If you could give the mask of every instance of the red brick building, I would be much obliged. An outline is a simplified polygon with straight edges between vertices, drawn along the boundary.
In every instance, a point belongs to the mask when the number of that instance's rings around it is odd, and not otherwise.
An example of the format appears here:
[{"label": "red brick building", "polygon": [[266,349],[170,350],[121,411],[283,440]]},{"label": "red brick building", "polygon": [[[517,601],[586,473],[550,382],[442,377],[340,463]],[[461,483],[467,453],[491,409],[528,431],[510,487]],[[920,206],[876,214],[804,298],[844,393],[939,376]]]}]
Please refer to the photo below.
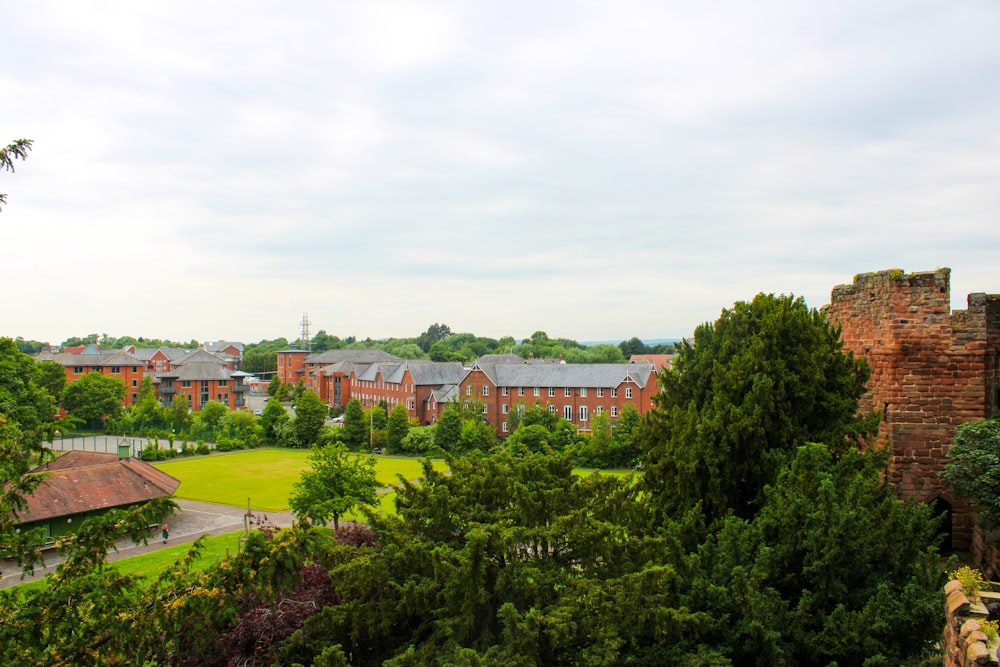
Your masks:
[{"label": "red brick building", "polygon": [[118,350],[104,352],[90,346],[80,353],[52,352],[42,352],[35,356],[35,361],[53,361],[62,365],[66,374],[66,381],[69,385],[84,375],[95,372],[120,379],[126,388],[124,400],[124,406],[132,406],[137,399],[139,388],[146,371],[146,365],[131,354]]},{"label": "red brick building", "polygon": [[956,498],[938,477],[958,424],[997,415],[1000,394],[1000,295],[968,294],[966,310],[950,311],[950,268],[927,272],[907,274],[898,269],[857,275],[852,284],[834,287],[826,315],[841,326],[845,349],[867,359],[872,369],[868,393],[862,400],[862,410],[880,412],[883,416],[880,438],[892,448],[890,477],[902,496],[934,504],[949,513],[953,547],[963,549],[969,548],[976,517],[962,498]]},{"label": "red brick building", "polygon": [[595,415],[607,413],[613,424],[625,405],[633,405],[641,415],[650,409],[653,397],[659,389],[656,379],[657,368],[651,363],[603,364],[534,363],[513,355],[488,355],[476,361],[459,384],[457,400],[467,405],[474,403],[482,406],[483,416],[496,430],[501,438],[509,434],[509,415],[511,411],[538,405],[574,424],[580,431],[589,431]]},{"label": "red brick building", "polygon": [[187,396],[190,410],[200,411],[207,402],[216,401],[234,410],[240,409],[246,405],[245,394],[247,387],[242,383],[246,373],[229,369],[218,357],[203,350],[197,350],[180,363],[170,370],[152,374],[158,395],[165,406],[170,406],[179,395]]}]

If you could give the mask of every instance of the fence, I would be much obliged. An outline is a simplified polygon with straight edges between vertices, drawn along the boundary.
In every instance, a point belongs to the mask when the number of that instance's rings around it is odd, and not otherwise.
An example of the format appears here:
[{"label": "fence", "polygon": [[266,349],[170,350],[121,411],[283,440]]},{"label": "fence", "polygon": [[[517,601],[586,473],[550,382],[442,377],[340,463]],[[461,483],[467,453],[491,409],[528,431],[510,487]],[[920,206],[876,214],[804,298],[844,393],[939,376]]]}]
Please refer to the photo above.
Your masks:
[{"label": "fence", "polygon": [[120,436],[100,434],[102,435],[68,436],[54,439],[51,444],[51,448],[56,451],[67,451],[78,450],[117,454],[119,445],[129,445],[131,449],[131,455],[137,457],[149,441],[145,438],[129,438]]}]

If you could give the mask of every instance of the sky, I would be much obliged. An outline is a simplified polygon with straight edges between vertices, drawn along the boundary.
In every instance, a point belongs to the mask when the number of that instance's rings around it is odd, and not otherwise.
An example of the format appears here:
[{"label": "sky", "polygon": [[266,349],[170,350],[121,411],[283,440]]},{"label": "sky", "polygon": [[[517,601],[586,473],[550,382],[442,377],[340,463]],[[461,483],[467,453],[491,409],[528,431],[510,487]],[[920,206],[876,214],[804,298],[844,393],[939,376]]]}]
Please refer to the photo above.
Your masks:
[{"label": "sky", "polygon": [[417,336],[435,322],[481,336],[525,338],[537,331],[582,341],[679,338],[760,292],[800,296],[817,309],[857,273],[896,268],[911,272],[951,267],[952,308],[964,308],[969,292],[1000,293],[1000,2],[974,1],[654,2],[428,2],[250,1],[90,2],[0,2],[0,146],[22,137],[36,142],[27,159],[0,175],[0,191],[9,197],[0,215],[0,335],[54,343],[92,333],[186,341],[296,339],[307,314],[311,333],[377,338]]}]

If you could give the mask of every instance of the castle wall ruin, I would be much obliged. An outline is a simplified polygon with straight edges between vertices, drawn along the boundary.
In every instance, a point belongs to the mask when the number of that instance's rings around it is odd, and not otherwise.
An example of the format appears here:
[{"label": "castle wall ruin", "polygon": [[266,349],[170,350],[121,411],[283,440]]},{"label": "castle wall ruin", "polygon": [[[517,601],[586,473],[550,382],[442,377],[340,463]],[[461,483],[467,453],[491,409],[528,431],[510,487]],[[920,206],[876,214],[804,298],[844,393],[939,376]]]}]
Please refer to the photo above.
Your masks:
[{"label": "castle wall ruin", "polygon": [[963,498],[956,497],[938,477],[958,425],[971,420],[987,418],[997,414],[1000,393],[1000,295],[968,294],[967,310],[950,310],[950,269],[944,268],[929,272],[906,273],[896,269],[856,275],[852,284],[836,286],[832,291],[830,304],[824,308],[827,317],[841,326],[845,350],[867,359],[872,369],[868,394],[862,399],[861,410],[880,412],[883,417],[879,437],[881,443],[891,446],[890,476],[901,496],[951,508],[953,548],[969,549],[976,517]]}]

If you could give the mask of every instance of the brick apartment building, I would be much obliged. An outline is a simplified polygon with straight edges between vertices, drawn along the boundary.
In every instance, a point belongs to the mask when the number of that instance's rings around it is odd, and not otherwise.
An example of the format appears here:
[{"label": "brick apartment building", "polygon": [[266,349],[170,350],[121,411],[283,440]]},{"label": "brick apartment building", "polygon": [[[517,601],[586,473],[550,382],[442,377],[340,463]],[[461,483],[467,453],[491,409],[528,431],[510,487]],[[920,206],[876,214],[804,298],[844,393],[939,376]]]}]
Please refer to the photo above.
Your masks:
[{"label": "brick apartment building", "polygon": [[834,287],[826,315],[841,326],[845,349],[867,359],[873,371],[866,395],[862,400],[862,410],[882,412],[881,441],[891,446],[890,477],[902,496],[933,504],[947,513],[953,548],[969,549],[976,517],[963,498],[957,498],[938,476],[959,423],[996,416],[1000,402],[1000,295],[968,294],[966,310],[950,311],[950,268],[909,274],[896,270],[859,274],[851,284]]},{"label": "brick apartment building", "polygon": [[[504,438],[509,432],[508,415],[510,410],[538,404],[572,422],[581,430],[588,431],[594,415],[606,412],[613,421],[626,404],[634,405],[641,414],[648,410],[657,388],[656,379],[657,365],[646,360],[625,364],[565,364],[558,360],[526,360],[516,355],[485,355],[467,368],[460,363],[402,359],[377,350],[333,350],[315,354],[300,350],[287,350],[278,353],[278,376],[285,384],[295,384],[300,380],[331,407],[343,407],[354,397],[367,409],[384,401],[389,411],[397,405],[404,405],[411,420],[425,425],[434,424],[452,401],[469,405],[474,401],[483,411],[483,418]],[[661,366],[669,363],[669,359],[657,359]]]},{"label": "brick apartment building", "polygon": [[198,410],[209,400],[218,401],[235,410],[245,406],[244,372],[233,369],[238,362],[230,348],[221,353],[211,353],[203,349],[158,348],[154,349],[129,347],[122,350],[101,350],[94,344],[73,348],[73,352],[44,351],[35,356],[36,361],[54,361],[63,366],[68,385],[91,371],[119,378],[126,387],[123,407],[130,407],[136,403],[143,378],[151,375],[160,400],[168,407],[179,394],[187,395],[191,409]]}]

